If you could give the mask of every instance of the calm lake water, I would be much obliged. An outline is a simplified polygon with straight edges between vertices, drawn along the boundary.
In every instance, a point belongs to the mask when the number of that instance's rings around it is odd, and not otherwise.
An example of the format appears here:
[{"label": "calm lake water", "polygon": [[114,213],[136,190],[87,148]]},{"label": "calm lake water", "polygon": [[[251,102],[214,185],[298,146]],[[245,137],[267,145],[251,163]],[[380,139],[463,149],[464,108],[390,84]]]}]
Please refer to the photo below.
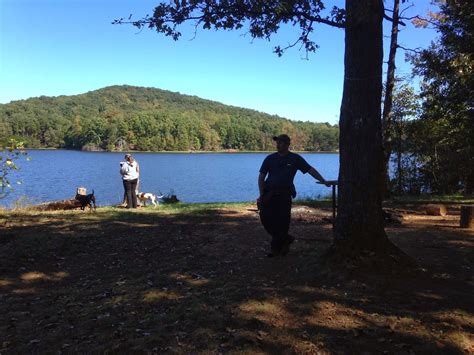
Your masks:
[{"label": "calm lake water", "polygon": [[[211,153],[207,154],[149,153],[134,153],[141,167],[141,184],[140,191],[166,194],[173,192],[182,202],[231,202],[254,201],[258,194],[257,179],[259,169],[264,158],[269,153]],[[123,153],[28,150],[30,161],[20,160],[21,170],[11,175],[12,180],[22,180],[22,185],[15,185],[15,190],[0,201],[0,205],[11,207],[18,199],[25,199],[27,203],[37,203],[74,197],[77,186],[84,186],[90,191],[94,189],[98,205],[110,205],[120,203],[123,195],[123,189],[118,163],[123,160]],[[339,155],[326,153],[305,153],[301,155],[327,179],[337,179],[339,166]],[[297,198],[315,198],[328,196],[331,189],[317,184],[309,174],[303,175],[299,171],[294,179],[298,194]]]}]

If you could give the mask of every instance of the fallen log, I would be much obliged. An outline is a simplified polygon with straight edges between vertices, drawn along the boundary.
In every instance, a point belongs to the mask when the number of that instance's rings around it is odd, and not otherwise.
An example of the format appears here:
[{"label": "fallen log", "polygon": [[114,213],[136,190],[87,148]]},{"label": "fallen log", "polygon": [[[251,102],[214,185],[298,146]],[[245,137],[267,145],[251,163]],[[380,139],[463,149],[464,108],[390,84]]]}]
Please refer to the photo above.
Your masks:
[{"label": "fallen log", "polygon": [[81,206],[80,202],[78,200],[74,199],[70,199],[66,200],[62,200],[43,203],[38,205],[32,206],[32,209],[36,210],[45,211],[67,210],[71,210],[73,209],[80,208]]},{"label": "fallen log", "polygon": [[447,210],[445,206],[440,204],[431,204],[425,206],[425,210],[427,215],[438,216],[446,216],[447,214]]},{"label": "fallen log", "polygon": [[386,223],[392,223],[403,224],[404,221],[406,221],[410,220],[414,218],[421,217],[419,216],[415,215],[420,213],[420,212],[412,210],[403,209],[397,208],[383,208],[384,219]]},{"label": "fallen log", "polygon": [[465,228],[474,229],[474,205],[469,205],[465,206],[461,206],[461,211],[460,226],[461,228]]}]

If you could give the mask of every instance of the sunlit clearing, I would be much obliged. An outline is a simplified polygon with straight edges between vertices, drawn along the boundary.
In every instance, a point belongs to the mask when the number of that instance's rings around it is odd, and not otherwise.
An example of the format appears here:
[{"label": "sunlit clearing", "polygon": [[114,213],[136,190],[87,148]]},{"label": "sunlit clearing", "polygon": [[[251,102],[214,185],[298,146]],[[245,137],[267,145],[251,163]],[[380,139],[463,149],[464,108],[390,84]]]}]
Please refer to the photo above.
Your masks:
[{"label": "sunlit clearing", "polygon": [[183,298],[180,294],[174,291],[152,290],[153,291],[148,291],[144,293],[144,298],[143,298],[145,302],[153,302],[163,300],[177,300]]},{"label": "sunlit clearing", "polygon": [[4,279],[0,279],[0,287],[8,286],[12,284],[13,282],[9,280]]},{"label": "sunlit clearing", "polygon": [[69,276],[69,273],[65,272],[60,272],[52,273],[48,275],[44,273],[36,271],[31,271],[33,272],[28,272],[21,275],[20,278],[21,280],[26,282],[43,281],[59,281]]}]

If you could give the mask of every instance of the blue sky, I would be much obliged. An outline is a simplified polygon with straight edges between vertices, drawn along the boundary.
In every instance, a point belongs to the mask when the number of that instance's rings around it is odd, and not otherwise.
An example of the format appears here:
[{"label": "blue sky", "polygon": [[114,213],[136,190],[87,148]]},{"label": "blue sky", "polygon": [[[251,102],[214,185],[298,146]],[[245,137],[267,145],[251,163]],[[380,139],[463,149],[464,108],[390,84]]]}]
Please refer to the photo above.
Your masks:
[{"label": "blue sky", "polygon": [[[285,45],[295,39],[298,33],[293,27],[285,27],[269,42],[262,40],[253,40],[243,32],[199,31],[195,40],[190,26],[185,28],[183,37],[177,42],[149,30],[138,31],[135,27],[111,25],[112,20],[133,14],[138,17],[152,12],[157,0],[0,0],[0,103],[42,95],[52,96],[78,94],[110,85],[124,84],[159,88],[197,96],[237,106],[246,107],[296,120],[337,123],[342,92],[344,34],[341,30],[322,25],[317,27],[313,37],[321,48],[307,60],[303,60],[304,53],[292,48],[281,59],[271,51],[276,44]],[[415,29],[410,25],[400,33],[400,43],[411,48],[427,46],[436,34],[430,30]],[[412,16],[417,13],[424,14],[431,8],[429,0],[416,0],[416,4],[407,13]],[[409,65],[404,62],[404,53],[400,50],[397,61],[400,73],[410,73]],[[327,1],[327,6],[342,5],[343,0]],[[389,23],[385,27],[385,35],[389,34]],[[386,6],[391,8],[391,1],[386,1]]]}]

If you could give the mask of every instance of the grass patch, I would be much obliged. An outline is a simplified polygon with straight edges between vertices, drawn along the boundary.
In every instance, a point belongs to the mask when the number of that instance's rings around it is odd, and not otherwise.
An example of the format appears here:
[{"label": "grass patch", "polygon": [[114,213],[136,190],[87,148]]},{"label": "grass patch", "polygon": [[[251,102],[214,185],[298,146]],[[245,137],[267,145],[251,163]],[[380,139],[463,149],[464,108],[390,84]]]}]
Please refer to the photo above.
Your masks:
[{"label": "grass patch", "polygon": [[108,213],[124,219],[130,218],[133,219],[138,218],[138,216],[169,215],[201,215],[221,209],[230,208],[237,208],[252,207],[252,202],[230,203],[186,203],[178,202],[180,203],[166,204],[161,204],[157,207],[149,206],[136,209],[128,209],[113,207],[102,207],[96,210],[99,213]]},{"label": "grass patch", "polygon": [[327,208],[332,207],[332,198],[328,197],[327,198],[319,199],[308,199],[294,200],[293,203],[295,205],[300,205],[317,208]]},{"label": "grass patch", "polygon": [[158,208],[148,207],[147,206],[146,210],[158,210],[167,213],[177,213],[181,214],[192,213],[203,213],[207,211],[225,208],[239,208],[252,205],[256,205],[252,202],[225,203],[183,203],[179,203],[171,204],[161,204]]},{"label": "grass patch", "polygon": [[148,214],[198,214],[219,209],[228,208],[239,208],[255,206],[255,203],[251,202],[227,203],[179,203],[170,204],[161,204],[156,209],[152,206],[143,207],[136,209],[127,209],[114,206],[103,206],[91,211],[87,208],[85,211],[76,210],[56,211],[43,211],[32,209],[30,205],[12,209],[0,208],[0,217],[40,216],[46,218],[48,217],[71,216],[79,214],[89,218],[100,219],[109,215],[120,215],[124,216],[129,215],[131,216],[139,214],[147,215]]}]

